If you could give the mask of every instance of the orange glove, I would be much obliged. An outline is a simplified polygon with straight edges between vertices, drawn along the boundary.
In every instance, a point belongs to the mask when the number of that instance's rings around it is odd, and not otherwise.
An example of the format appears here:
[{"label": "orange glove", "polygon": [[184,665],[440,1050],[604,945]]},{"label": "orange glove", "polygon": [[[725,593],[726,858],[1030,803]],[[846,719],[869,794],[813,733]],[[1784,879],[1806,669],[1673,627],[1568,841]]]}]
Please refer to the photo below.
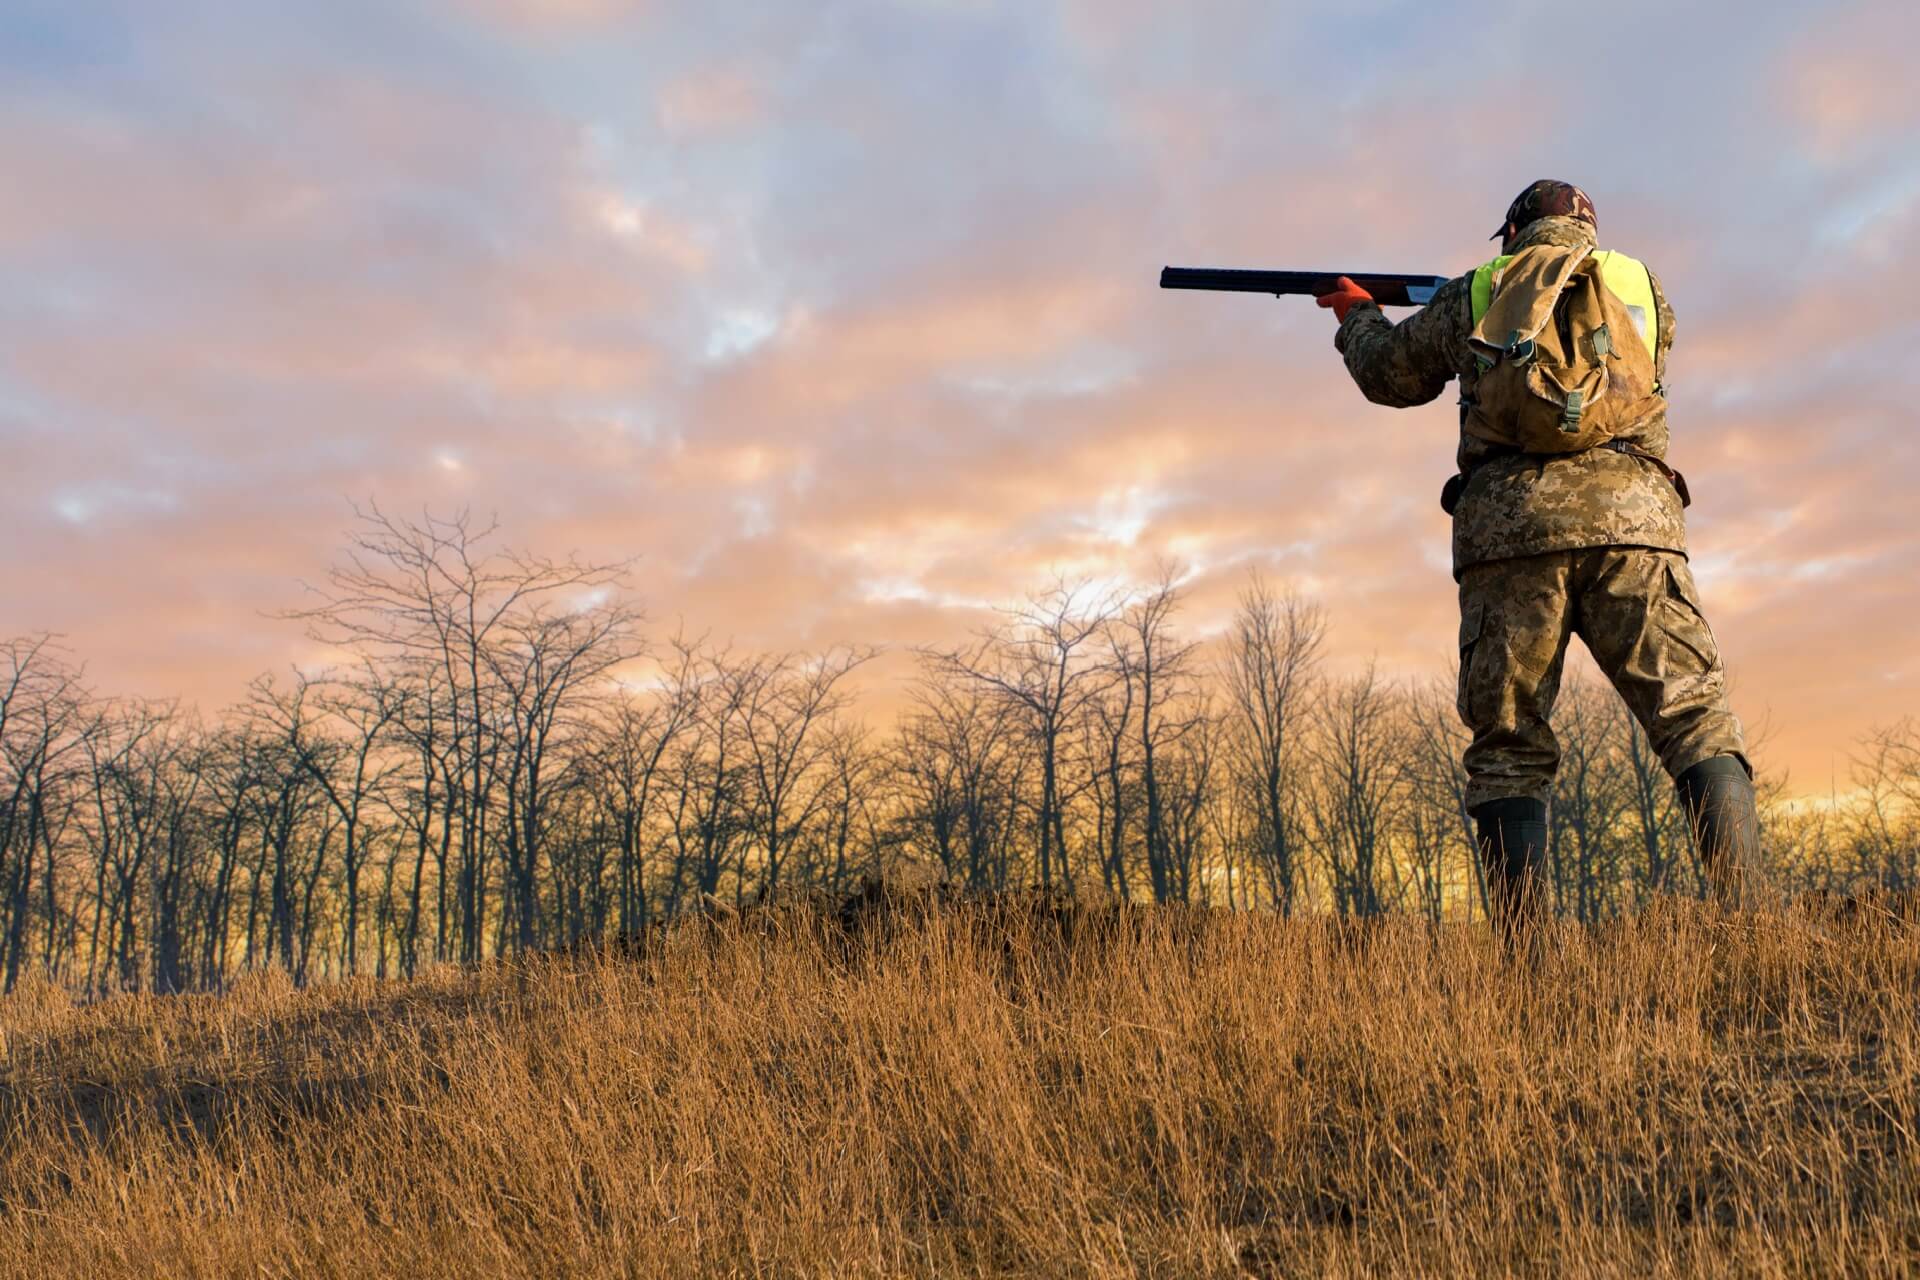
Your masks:
[{"label": "orange glove", "polygon": [[1318,306],[1333,309],[1338,320],[1343,323],[1352,307],[1361,302],[1373,302],[1371,295],[1346,276],[1339,276],[1336,280],[1336,291],[1316,297]]}]

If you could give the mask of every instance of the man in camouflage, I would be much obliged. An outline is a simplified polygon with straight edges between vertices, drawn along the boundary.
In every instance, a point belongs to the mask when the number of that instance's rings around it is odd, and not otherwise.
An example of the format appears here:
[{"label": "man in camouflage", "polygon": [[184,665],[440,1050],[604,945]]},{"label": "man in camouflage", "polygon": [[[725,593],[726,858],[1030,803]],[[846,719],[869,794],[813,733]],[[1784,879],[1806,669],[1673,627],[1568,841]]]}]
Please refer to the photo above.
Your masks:
[{"label": "man in camouflage", "polygon": [[[1453,518],[1453,561],[1461,608],[1458,707],[1473,737],[1464,755],[1469,801],[1495,907],[1510,925],[1537,910],[1539,873],[1547,849],[1547,801],[1560,753],[1549,722],[1570,636],[1578,633],[1643,728],[1677,785],[1717,898],[1742,901],[1756,860],[1758,827],[1744,735],[1728,704],[1722,663],[1688,567],[1684,522],[1685,482],[1664,463],[1669,429],[1661,407],[1611,444],[1575,453],[1528,454],[1461,432],[1457,470],[1441,500]],[[1375,403],[1401,408],[1432,402],[1458,376],[1465,419],[1483,368],[1466,341],[1477,321],[1471,273],[1442,285],[1425,307],[1396,325],[1350,280],[1319,300],[1341,318],[1335,342],[1362,394]],[[1516,197],[1499,232],[1505,255],[1537,245],[1594,247],[1598,223],[1591,200],[1571,184],[1540,180]],[[1655,307],[1655,375],[1663,384],[1675,319],[1657,280],[1645,273]]]}]

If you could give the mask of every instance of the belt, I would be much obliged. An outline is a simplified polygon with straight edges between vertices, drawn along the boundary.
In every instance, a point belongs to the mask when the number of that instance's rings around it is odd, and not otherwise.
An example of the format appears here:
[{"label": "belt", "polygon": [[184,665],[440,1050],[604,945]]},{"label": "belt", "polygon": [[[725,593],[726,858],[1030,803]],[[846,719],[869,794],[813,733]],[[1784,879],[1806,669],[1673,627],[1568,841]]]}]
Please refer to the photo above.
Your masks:
[{"label": "belt", "polygon": [[[1581,450],[1564,453],[1529,453],[1516,449],[1503,449],[1489,454],[1467,471],[1460,472],[1449,478],[1442,490],[1441,506],[1451,517],[1473,471],[1496,459],[1511,457],[1537,458],[1543,461],[1573,456]],[[1590,448],[1605,449],[1652,463],[1672,485],[1680,499],[1683,509],[1691,505],[1690,492],[1684,475],[1653,453],[1626,440],[1614,439]]]}]

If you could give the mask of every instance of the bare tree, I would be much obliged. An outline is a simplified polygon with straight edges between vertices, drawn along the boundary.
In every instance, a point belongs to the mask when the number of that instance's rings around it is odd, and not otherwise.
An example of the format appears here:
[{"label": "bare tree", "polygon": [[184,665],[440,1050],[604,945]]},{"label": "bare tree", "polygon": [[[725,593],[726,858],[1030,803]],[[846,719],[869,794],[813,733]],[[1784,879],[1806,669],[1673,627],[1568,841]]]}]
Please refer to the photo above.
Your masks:
[{"label": "bare tree", "polygon": [[50,932],[54,925],[58,884],[55,849],[81,801],[81,770],[74,766],[95,723],[87,717],[91,699],[80,683],[81,673],[46,634],[0,643],[0,890],[4,945],[5,990],[13,989],[25,964],[34,899],[36,866],[42,854],[41,903]]},{"label": "bare tree", "polygon": [[137,989],[141,976],[141,879],[167,827],[165,776],[186,741],[173,704],[130,702],[106,709],[99,723],[83,739],[90,776],[91,835],[94,847],[93,923],[86,984],[90,990]]},{"label": "bare tree", "polygon": [[[247,959],[272,956],[287,972],[297,976],[303,972],[303,923],[334,835],[333,818],[339,811],[328,796],[339,793],[334,777],[344,755],[342,743],[326,736],[323,726],[325,715],[313,682],[298,672],[286,687],[270,676],[261,676],[252,685],[246,711],[256,726],[274,786],[257,794],[259,809],[256,820],[261,836],[260,858],[251,875]],[[257,917],[263,885],[266,893],[265,935],[256,948]],[[316,831],[310,821],[314,809],[330,810],[329,819]]]},{"label": "bare tree", "polygon": [[380,751],[389,742],[389,728],[402,715],[405,691],[382,667],[363,656],[355,670],[316,681],[296,671],[290,688],[283,690],[270,680],[255,681],[252,708],[262,723],[269,725],[334,810],[341,824],[342,846],[341,870],[346,912],[342,941],[342,960],[346,973],[357,973],[363,875],[368,854],[366,813],[404,762]]},{"label": "bare tree", "polygon": [[1042,887],[1052,886],[1057,868],[1061,882],[1071,889],[1073,875],[1067,858],[1062,760],[1063,739],[1090,700],[1098,695],[1110,676],[1089,651],[1112,617],[1113,606],[1107,599],[1086,600],[1092,590],[1085,584],[1062,582],[1003,612],[1001,623],[978,638],[972,647],[930,652],[934,661],[951,676],[979,684],[1016,711],[1035,750],[1040,776],[1035,818],[1036,855]]},{"label": "bare tree", "polygon": [[1310,749],[1314,765],[1311,805],[1312,822],[1329,875],[1336,909],[1343,914],[1375,915],[1393,905],[1382,891],[1392,871],[1390,841],[1398,805],[1404,800],[1406,734],[1395,691],[1370,664],[1360,674],[1335,684],[1315,706],[1315,731]]},{"label": "bare tree", "polygon": [[1238,610],[1231,625],[1220,674],[1234,731],[1235,765],[1255,806],[1257,821],[1256,853],[1273,901],[1283,915],[1293,911],[1301,878],[1299,824],[1293,803],[1299,722],[1314,680],[1325,635],[1325,616],[1318,606],[1278,593],[1256,572],[1240,593]]},{"label": "bare tree", "polygon": [[1134,726],[1137,685],[1123,675],[1133,661],[1124,632],[1110,636],[1113,667],[1123,674],[1085,702],[1079,722],[1078,763],[1087,781],[1086,792],[1093,804],[1094,849],[1107,892],[1124,900],[1131,897],[1131,874],[1128,857],[1132,807],[1138,771]]},{"label": "bare tree", "polygon": [[1477,902],[1482,915],[1490,915],[1485,868],[1477,850],[1474,824],[1467,803],[1467,776],[1461,759],[1469,738],[1456,707],[1455,678],[1447,675],[1410,690],[1404,698],[1409,736],[1407,763],[1410,792],[1411,855],[1422,881],[1423,907],[1434,919],[1445,913],[1451,892],[1447,866],[1450,852],[1456,852],[1463,864],[1468,907]]},{"label": "bare tree", "polygon": [[544,600],[528,599],[523,608],[500,618],[498,642],[485,648],[489,673],[501,688],[507,738],[505,749],[506,857],[511,893],[506,906],[517,922],[517,946],[522,952],[533,948],[538,940],[539,900],[535,885],[546,827],[548,789],[562,753],[554,750],[562,735],[579,724],[579,710],[585,694],[612,669],[643,652],[633,634],[638,612],[612,599],[557,610]]},{"label": "bare tree", "polygon": [[1911,894],[1920,889],[1920,723],[1908,717],[1874,732],[1854,760],[1853,776],[1858,796],[1854,864],[1849,870],[1849,879],[1882,889]]},{"label": "bare tree", "polygon": [[[1634,719],[1627,717],[1624,748],[1624,763],[1630,810],[1640,853],[1640,895],[1643,900],[1651,894],[1669,892],[1678,885],[1682,860],[1693,860],[1691,839],[1681,839],[1683,824],[1674,788],[1646,733]],[[1695,892],[1704,891],[1704,876],[1696,876]]]},{"label": "bare tree", "polygon": [[[1142,806],[1142,843],[1155,901],[1186,900],[1187,878],[1174,866],[1161,773],[1161,760],[1204,724],[1205,714],[1196,684],[1196,644],[1175,634],[1171,622],[1180,602],[1176,567],[1163,564],[1156,582],[1143,596],[1126,606],[1113,621],[1110,649],[1115,678],[1133,692],[1128,704],[1138,705],[1134,725]],[[1211,749],[1205,753],[1210,766]]]},{"label": "bare tree", "polygon": [[[313,605],[285,615],[305,622],[315,639],[410,674],[431,666],[447,691],[441,705],[448,719],[443,741],[454,765],[453,815],[458,825],[458,904],[461,957],[470,962],[481,957],[487,912],[489,821],[514,745],[508,726],[555,711],[524,686],[511,693],[501,685],[501,667],[514,652],[525,658],[530,629],[545,639],[542,627],[562,627],[561,650],[583,630],[604,640],[621,632],[628,618],[610,599],[628,564],[557,561],[513,550],[488,550],[496,526],[476,526],[465,511],[446,519],[427,514],[418,521],[400,520],[371,505],[356,512],[358,527]],[[569,629],[552,619],[585,601],[594,617]],[[514,786],[528,762],[524,751],[510,759]],[[547,687],[523,665],[519,668],[537,689]],[[522,884],[529,867],[518,865],[511,869]]]},{"label": "bare tree", "polygon": [[1009,849],[1024,767],[1015,709],[977,682],[954,679],[934,657],[922,655],[922,673],[911,692],[913,707],[901,720],[897,737],[897,766],[893,776],[903,790],[904,821],[923,836],[927,847],[948,878],[960,878],[969,889],[1005,888],[1012,867]]},{"label": "bare tree", "polygon": [[774,893],[794,844],[815,815],[824,793],[810,783],[812,774],[828,756],[830,743],[820,730],[848,702],[842,686],[846,676],[873,657],[872,649],[843,649],[810,658],[785,655],[756,664],[753,678],[743,684],[741,722],[748,820],[758,844],[761,894]]},{"label": "bare tree", "polygon": [[654,816],[654,800],[664,784],[664,768],[668,755],[684,735],[694,731],[699,709],[699,642],[680,635],[671,639],[657,687],[646,697],[621,687],[602,705],[600,726],[587,745],[593,787],[603,808],[610,814],[617,844],[616,895],[618,929],[629,935],[648,924],[651,915],[646,876],[647,825]]},{"label": "bare tree", "polygon": [[[677,788],[670,828],[675,846],[668,886],[668,912],[676,910],[688,888],[702,897],[716,894],[728,869],[745,862],[744,844],[748,826],[742,736],[747,706],[766,677],[766,659],[734,656],[729,649],[704,655],[695,678],[700,687],[693,732],[674,754]],[[743,896],[744,888],[736,874],[735,898]]]},{"label": "bare tree", "polygon": [[199,962],[204,984],[216,985],[230,969],[232,903],[252,814],[258,811],[257,793],[272,786],[271,754],[261,747],[255,726],[243,720],[223,727],[207,756],[206,831],[213,844],[211,873],[207,884]]},{"label": "bare tree", "polygon": [[802,839],[799,880],[835,891],[845,887],[857,871],[877,877],[883,874],[882,858],[893,840],[888,837],[880,795],[885,765],[873,748],[871,732],[864,726],[837,720],[825,725],[820,734],[822,749],[813,778],[815,794],[807,806],[820,816],[815,828]]},{"label": "bare tree", "polygon": [[1621,846],[1622,819],[1632,800],[1624,758],[1629,718],[1619,700],[1608,691],[1578,680],[1569,682],[1556,704],[1555,729],[1562,753],[1552,798],[1551,879],[1562,907],[1584,922],[1596,921],[1615,908],[1610,896],[1620,881],[1624,852]]},{"label": "bare tree", "polygon": [[436,890],[433,960],[445,960],[449,954],[448,871],[454,827],[452,810],[461,772],[451,747],[450,690],[441,667],[421,662],[397,673],[397,704],[389,729],[394,752],[408,761],[376,795],[413,845],[413,857],[404,910],[394,929],[401,971],[413,975],[419,964],[428,859],[432,857]]},{"label": "bare tree", "polygon": [[1167,740],[1162,757],[1162,842],[1166,895],[1161,901],[1193,902],[1198,888],[1199,901],[1210,902],[1213,897],[1209,863],[1221,849],[1221,843],[1212,827],[1215,809],[1212,803],[1224,730],[1222,722],[1205,701],[1197,701],[1181,718],[1179,732]]}]

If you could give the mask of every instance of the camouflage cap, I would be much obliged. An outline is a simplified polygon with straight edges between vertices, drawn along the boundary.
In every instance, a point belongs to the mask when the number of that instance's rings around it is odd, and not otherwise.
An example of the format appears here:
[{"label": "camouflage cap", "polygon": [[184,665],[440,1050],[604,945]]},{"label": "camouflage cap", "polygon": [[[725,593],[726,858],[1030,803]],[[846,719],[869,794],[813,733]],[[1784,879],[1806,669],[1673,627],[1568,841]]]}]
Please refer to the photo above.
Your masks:
[{"label": "camouflage cap", "polygon": [[1573,184],[1543,178],[1534,182],[1522,191],[1509,206],[1502,225],[1489,239],[1499,239],[1503,237],[1509,224],[1517,230],[1542,217],[1558,215],[1574,217],[1597,227],[1597,217],[1593,204],[1585,192]]}]

